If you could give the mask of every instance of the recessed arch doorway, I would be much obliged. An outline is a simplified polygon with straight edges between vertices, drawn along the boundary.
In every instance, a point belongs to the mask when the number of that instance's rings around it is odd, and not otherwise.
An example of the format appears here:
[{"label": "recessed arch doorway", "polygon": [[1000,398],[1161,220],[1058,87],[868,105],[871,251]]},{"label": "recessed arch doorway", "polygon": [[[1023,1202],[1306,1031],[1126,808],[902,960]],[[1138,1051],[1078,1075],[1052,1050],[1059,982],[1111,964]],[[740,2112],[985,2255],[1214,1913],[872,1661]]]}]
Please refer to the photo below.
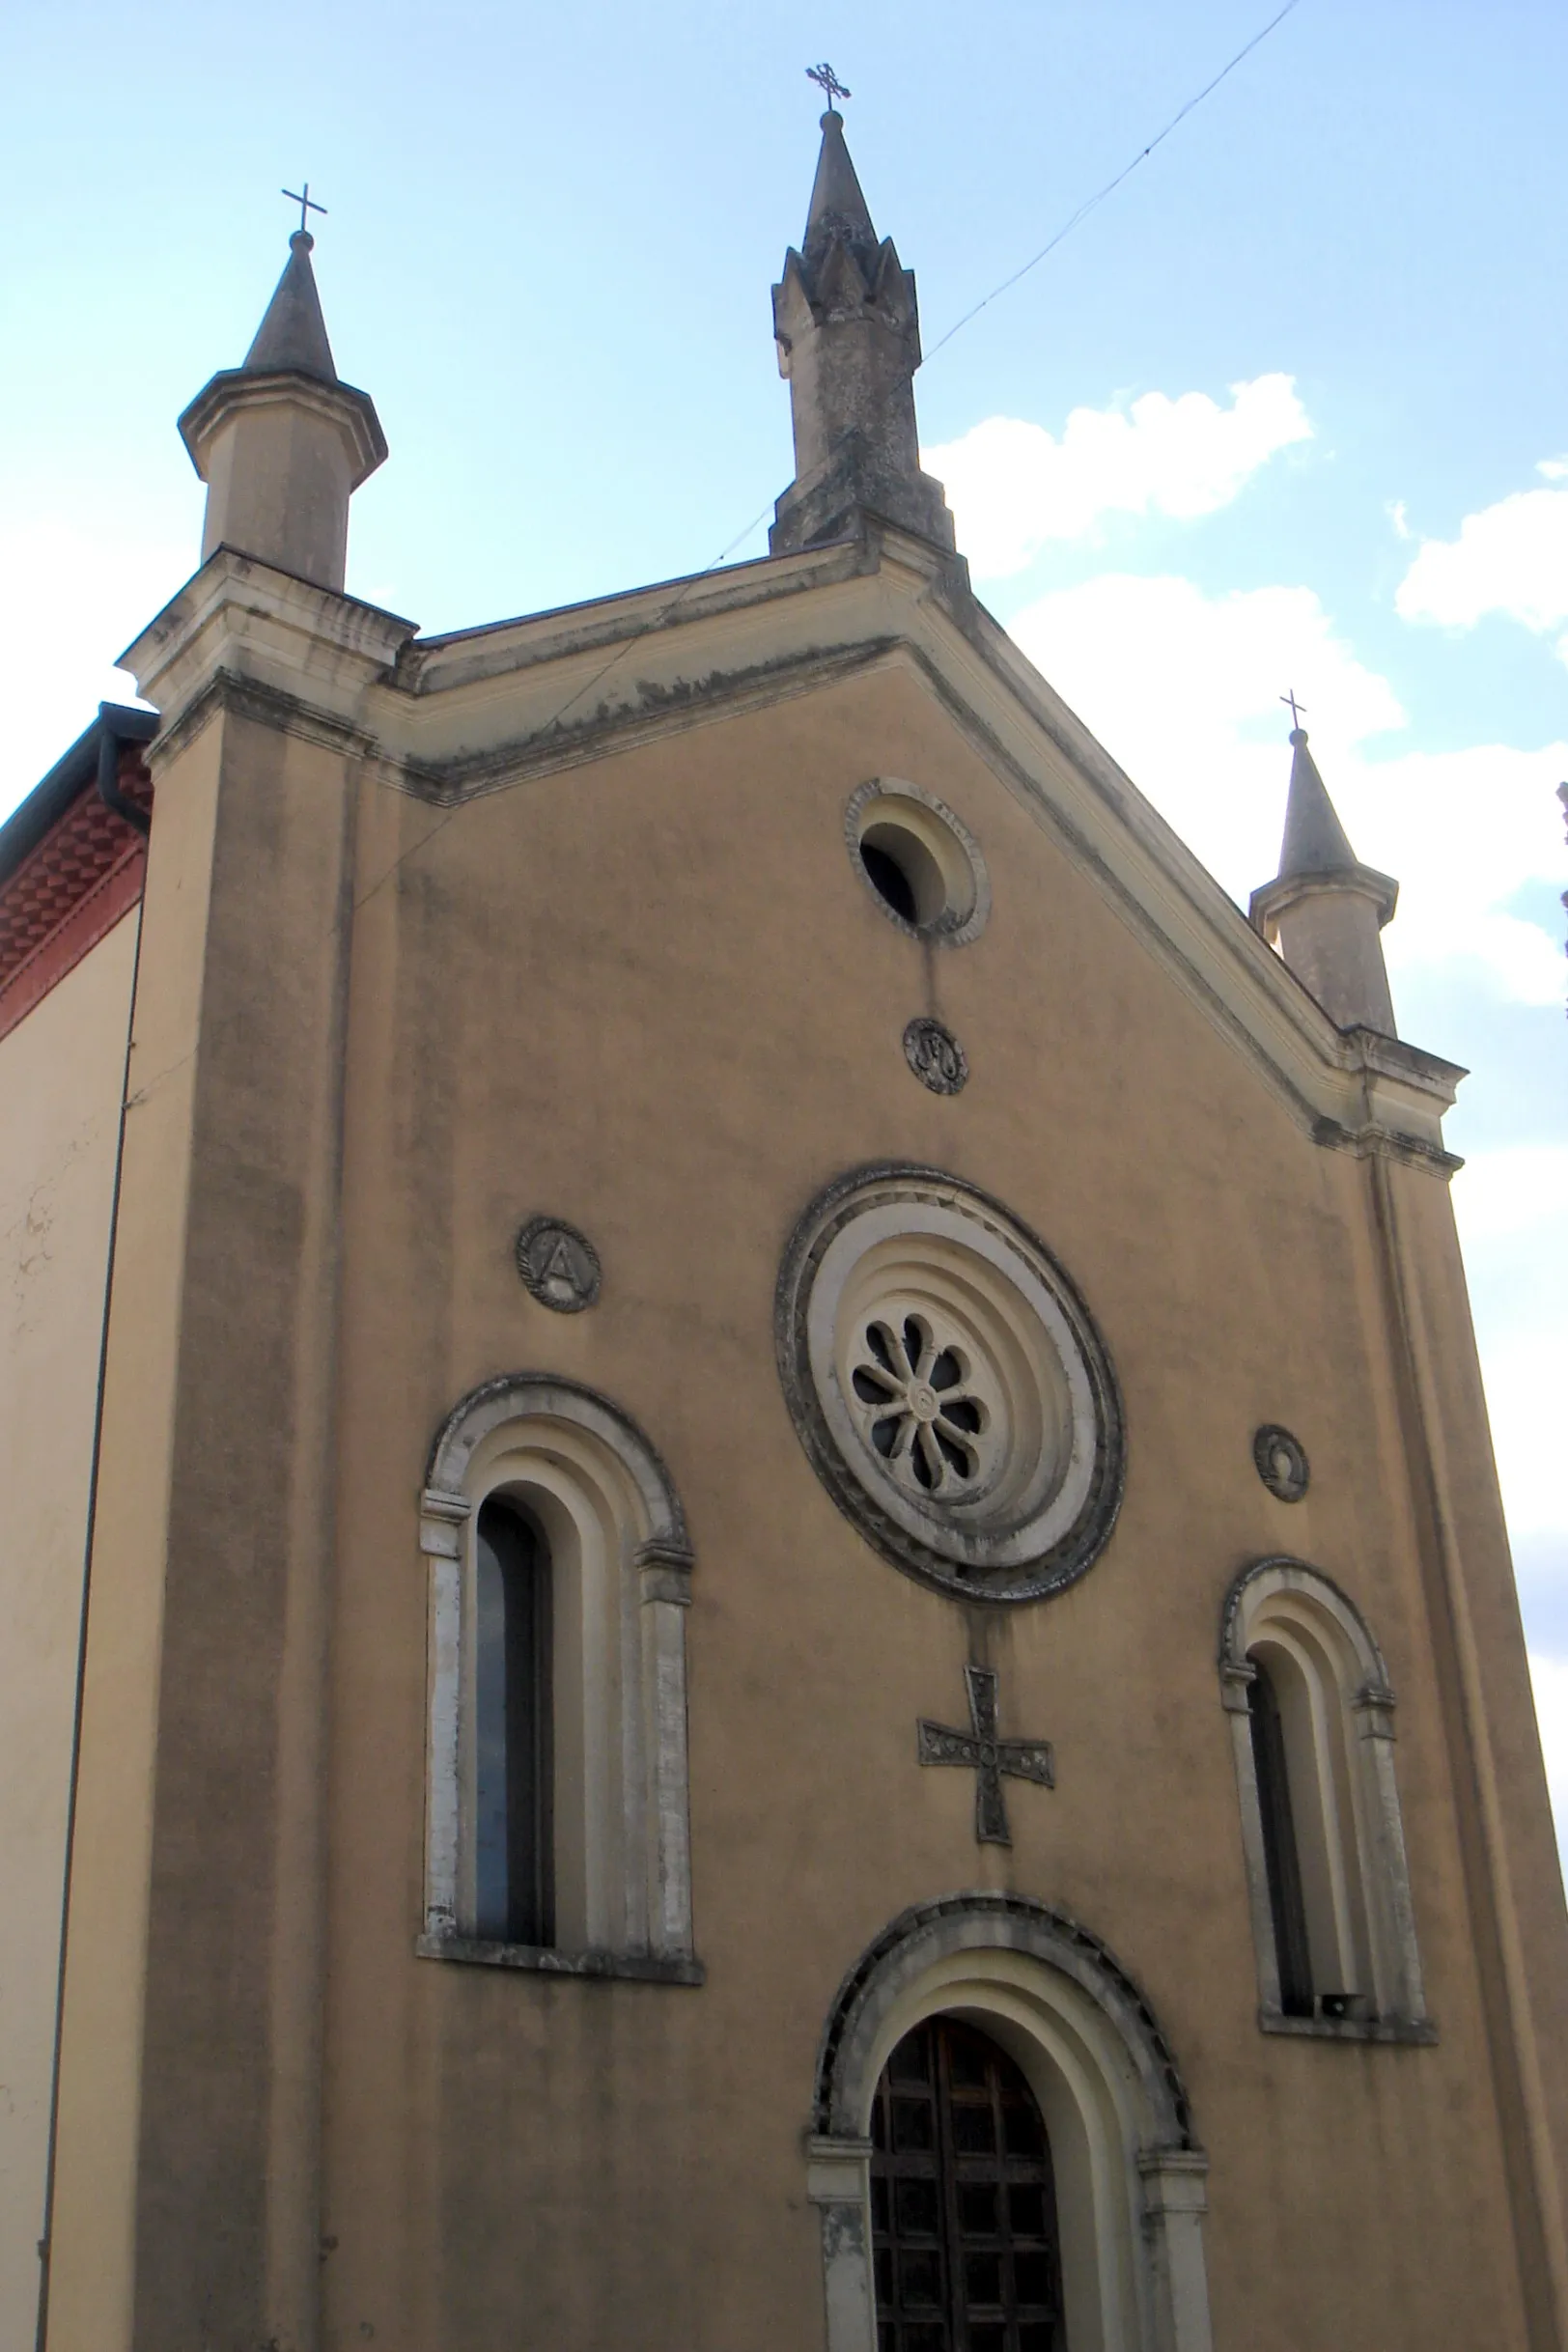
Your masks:
[{"label": "recessed arch doorway", "polygon": [[[808,2144],[808,2193],[822,2219],[827,2352],[1213,2352],[1201,2229],[1208,2161],[1197,2142],[1176,2062],[1145,1998],[1105,1946],[1078,1924],[1022,1895],[974,1890],[916,1907],[890,1923],[850,1971],[831,2008],[819,2056],[813,2136]],[[942,2035],[966,2028],[1011,2063],[994,2083],[1022,2083],[1040,2116],[1054,2202],[1054,2231],[1025,2231],[1025,2252],[1059,2255],[1059,2306],[1022,2301],[1013,2281],[1014,2309],[962,2310],[950,2289],[945,2311],[923,2315],[928,2334],[905,2339],[906,2313],[897,2295],[878,2294],[877,2254],[898,2252],[893,2233],[880,2231],[873,2184],[885,2170],[877,2143],[876,2107],[910,2036],[929,2022]],[[950,2220],[942,2259],[965,2259],[964,2232]],[[993,2086],[994,2130],[1006,2138],[1000,2104],[1018,2092]],[[1003,2331],[973,2341],[974,2321]]]}]

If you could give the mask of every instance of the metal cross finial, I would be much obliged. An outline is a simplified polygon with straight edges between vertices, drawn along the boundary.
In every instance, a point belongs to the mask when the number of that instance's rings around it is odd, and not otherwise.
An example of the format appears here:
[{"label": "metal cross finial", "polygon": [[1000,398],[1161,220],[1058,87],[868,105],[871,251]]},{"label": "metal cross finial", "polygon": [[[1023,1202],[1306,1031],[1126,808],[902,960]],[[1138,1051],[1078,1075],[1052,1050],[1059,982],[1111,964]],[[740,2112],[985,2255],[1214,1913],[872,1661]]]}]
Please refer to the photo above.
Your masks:
[{"label": "metal cross finial", "polygon": [[1293,723],[1293,731],[1300,731],[1300,717],[1304,706],[1299,706],[1293,690],[1277,699],[1286,704],[1291,709]]},{"label": "metal cross finial", "polygon": [[1054,1787],[1052,1748],[1049,1742],[1000,1738],[997,1733],[997,1671],[970,1665],[965,1667],[972,1729],[967,1733],[922,1719],[917,1726],[917,1753],[920,1764],[961,1764],[976,1771],[975,1834],[976,1841],[1011,1845],[1001,1777],[1020,1778],[1047,1787]]},{"label": "metal cross finial", "polygon": [[280,191],[292,202],[299,203],[301,209],[300,234],[307,233],[307,212],[313,210],[325,216],[327,209],[313,201],[309,195],[309,180],[302,182],[302,193],[284,189]]},{"label": "metal cross finial", "polygon": [[848,88],[841,83],[830,65],[825,61],[805,70],[807,76],[821,88],[826,98],[829,114],[837,112],[834,102],[834,98],[848,98],[853,95]]}]

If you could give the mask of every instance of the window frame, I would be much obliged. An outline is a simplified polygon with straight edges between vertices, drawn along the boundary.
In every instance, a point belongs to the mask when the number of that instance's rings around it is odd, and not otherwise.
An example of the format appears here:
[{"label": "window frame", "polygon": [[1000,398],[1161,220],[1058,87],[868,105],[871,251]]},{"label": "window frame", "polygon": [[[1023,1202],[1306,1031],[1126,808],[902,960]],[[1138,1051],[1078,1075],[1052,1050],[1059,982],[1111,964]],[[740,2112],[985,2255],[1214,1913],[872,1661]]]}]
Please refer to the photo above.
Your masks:
[{"label": "window frame", "polygon": [[[430,1567],[425,1903],[420,1955],[568,1975],[621,1975],[690,1984],[703,1981],[692,1945],[685,1620],[694,1561],[678,1495],[658,1452],[626,1414],[599,1393],[555,1375],[517,1372],[476,1388],[448,1415],[432,1447],[420,1505],[420,1548]],[[474,1872],[476,1566],[478,1513],[490,1497],[518,1504],[540,1525],[550,1558],[555,1791],[556,1943],[530,1946],[476,1933]]]},{"label": "window frame", "polygon": [[[1250,1564],[1231,1582],[1222,1610],[1219,1660],[1220,1697],[1230,1724],[1258,1978],[1260,2030],[1330,2039],[1432,2042],[1437,2032],[1427,2013],[1393,1757],[1395,1698],[1381,1651],[1358,1608],[1332,1579],[1302,1560],[1275,1554]],[[1252,1695],[1260,1648],[1283,1714],[1296,1717],[1285,1732],[1294,1834],[1302,1857],[1314,2013],[1288,2014],[1282,2002],[1266,1828],[1253,1742]],[[1324,2013],[1320,2002],[1345,1988],[1355,1995],[1347,2013]],[[1280,1694],[1281,1675],[1298,1675],[1300,1690]],[[1341,1980],[1333,1986],[1322,1980],[1330,1969]]]}]

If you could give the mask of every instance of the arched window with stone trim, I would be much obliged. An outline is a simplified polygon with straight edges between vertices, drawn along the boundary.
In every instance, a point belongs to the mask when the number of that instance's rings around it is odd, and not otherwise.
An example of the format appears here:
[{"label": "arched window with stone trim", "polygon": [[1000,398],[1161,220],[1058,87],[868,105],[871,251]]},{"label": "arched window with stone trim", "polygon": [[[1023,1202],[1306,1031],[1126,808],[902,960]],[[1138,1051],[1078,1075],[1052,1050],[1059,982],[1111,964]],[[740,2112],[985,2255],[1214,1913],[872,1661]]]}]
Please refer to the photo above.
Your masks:
[{"label": "arched window with stone trim", "polygon": [[421,1504],[421,1543],[431,1568],[425,1955],[574,1974],[619,1974],[700,1982],[692,1952],[687,1785],[685,1621],[692,1559],[682,1511],[667,1470],[646,1437],[604,1397],[563,1378],[520,1373],[488,1383],[455,1408],[433,1445]]},{"label": "arched window with stone trim", "polygon": [[926,1903],[897,1918],[850,1969],[829,2012],[819,2056],[806,2189],[821,2215],[827,2352],[931,2352],[949,2344],[1040,2352],[1213,2352],[1202,2232],[1207,2167],[1175,2060],[1146,2000],[1106,1947],[1080,1925],[1022,1894],[974,1890]]},{"label": "arched window with stone trim", "polygon": [[1381,1651],[1357,1608],[1330,1579],[1302,1561],[1276,1556],[1254,1563],[1235,1580],[1225,1600],[1220,1645],[1221,1693],[1230,1720],[1259,1978],[1259,2018],[1264,2030],[1376,2039],[1430,2039],[1393,1762],[1394,1699]]}]

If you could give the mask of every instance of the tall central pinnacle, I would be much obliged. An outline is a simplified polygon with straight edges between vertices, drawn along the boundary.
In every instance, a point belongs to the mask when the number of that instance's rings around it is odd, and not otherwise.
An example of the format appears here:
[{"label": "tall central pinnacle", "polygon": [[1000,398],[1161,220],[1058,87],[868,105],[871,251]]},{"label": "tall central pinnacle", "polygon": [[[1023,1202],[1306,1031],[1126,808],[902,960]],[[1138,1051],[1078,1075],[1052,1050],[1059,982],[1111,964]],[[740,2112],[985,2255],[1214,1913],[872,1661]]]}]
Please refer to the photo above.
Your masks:
[{"label": "tall central pinnacle", "polygon": [[822,143],[802,247],[788,251],[781,281],[772,291],[780,373],[790,381],[797,478],[776,504],[770,549],[780,554],[848,536],[872,516],[953,550],[956,538],[940,484],[920,470],[912,378],[921,357],[914,277],[902,267],[892,239],[879,239],[845,142],[843,118],[830,108],[821,119]]}]

